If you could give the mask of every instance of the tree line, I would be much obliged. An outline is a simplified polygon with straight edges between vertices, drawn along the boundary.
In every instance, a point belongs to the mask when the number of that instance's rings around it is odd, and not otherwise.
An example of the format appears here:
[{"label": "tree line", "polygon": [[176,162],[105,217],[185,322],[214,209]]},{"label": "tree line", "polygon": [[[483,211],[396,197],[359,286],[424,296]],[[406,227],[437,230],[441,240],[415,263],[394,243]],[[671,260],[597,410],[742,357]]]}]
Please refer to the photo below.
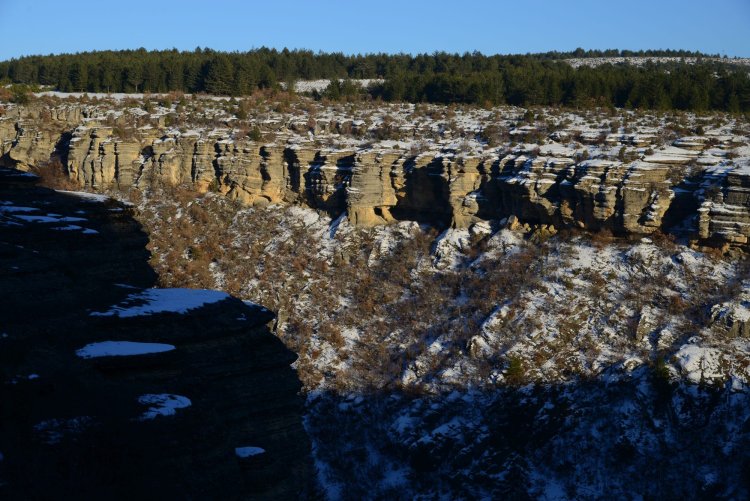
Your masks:
[{"label": "tree line", "polygon": [[[671,110],[721,110],[733,112],[750,112],[750,78],[747,67],[728,65],[719,61],[701,60],[705,55],[687,51],[577,51],[519,55],[484,55],[480,53],[386,54],[349,55],[296,50],[259,49],[247,52],[221,52],[199,48],[193,51],[147,51],[143,49],[25,57],[0,62],[0,81],[49,86],[64,92],[161,92],[177,91],[226,95],[247,95],[258,89],[279,88],[283,82],[289,88],[296,80],[331,79],[335,80],[322,96],[333,99],[372,98],[395,101],[446,103],[535,105],[608,106]],[[681,62],[635,65],[605,65],[575,69],[561,60],[570,57],[614,57],[619,56],[699,57],[697,65]],[[337,79],[364,79],[385,79],[365,90]]]}]

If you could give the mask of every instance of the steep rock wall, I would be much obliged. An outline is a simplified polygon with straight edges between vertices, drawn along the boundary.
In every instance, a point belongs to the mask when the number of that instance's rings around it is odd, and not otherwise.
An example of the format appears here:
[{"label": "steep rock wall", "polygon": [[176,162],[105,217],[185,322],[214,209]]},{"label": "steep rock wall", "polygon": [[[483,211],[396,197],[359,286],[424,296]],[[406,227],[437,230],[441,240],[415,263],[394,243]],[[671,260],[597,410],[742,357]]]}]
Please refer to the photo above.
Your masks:
[{"label": "steep rock wall", "polygon": [[[677,225],[700,241],[721,245],[746,246],[750,237],[750,168],[717,169],[713,166],[688,167],[707,146],[688,137],[677,141],[682,148],[671,147],[670,154],[652,154],[631,162],[609,159],[576,160],[517,148],[481,157],[465,156],[453,151],[426,151],[418,154],[398,149],[372,148],[357,150],[332,150],[315,146],[311,141],[292,144],[262,144],[245,139],[235,140],[228,131],[178,133],[174,131],[148,128],[131,138],[116,138],[111,127],[96,125],[79,126],[54,134],[39,130],[25,116],[23,121],[10,118],[0,121],[0,136],[4,161],[22,168],[42,162],[54,153],[66,159],[67,174],[82,187],[96,190],[142,188],[152,183],[192,184],[200,191],[215,190],[244,204],[299,203],[337,215],[345,211],[354,224],[368,226],[408,219],[465,227],[480,220],[505,218],[513,215],[524,223],[595,230],[608,229],[619,234],[648,234]],[[70,125],[69,114],[59,124]]]}]

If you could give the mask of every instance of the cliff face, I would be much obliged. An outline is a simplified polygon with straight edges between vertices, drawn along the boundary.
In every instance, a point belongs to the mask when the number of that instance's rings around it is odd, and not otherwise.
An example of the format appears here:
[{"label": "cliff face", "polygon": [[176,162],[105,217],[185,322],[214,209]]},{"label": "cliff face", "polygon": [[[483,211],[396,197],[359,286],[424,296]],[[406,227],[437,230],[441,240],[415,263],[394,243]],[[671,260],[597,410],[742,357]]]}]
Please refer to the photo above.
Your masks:
[{"label": "cliff face", "polygon": [[[750,234],[750,196],[750,168],[719,168],[720,159],[709,154],[709,144],[686,137],[660,152],[645,154],[635,161],[612,159],[575,160],[570,149],[561,144],[524,145],[479,156],[463,154],[451,149],[419,152],[395,148],[325,149],[304,141],[293,144],[261,144],[244,139],[236,140],[226,131],[180,133],[162,128],[141,130],[136,138],[124,139],[113,136],[112,128],[94,125],[73,127],[69,135],[44,133],[34,129],[26,116],[23,121],[3,120],[0,124],[5,162],[19,166],[32,165],[54,153],[64,159],[69,176],[83,188],[98,189],[142,187],[154,182],[173,184],[191,183],[202,191],[213,189],[249,205],[276,203],[302,203],[335,215],[346,211],[353,224],[371,226],[404,219],[425,220],[463,228],[483,219],[502,219],[514,215],[523,223],[594,230],[607,229],[623,234],[646,234],[678,226],[695,240],[716,245],[746,245]],[[648,145],[647,138],[611,135],[606,144]]]},{"label": "cliff face", "polygon": [[[5,499],[64,497],[97,498],[239,498],[297,499],[310,485],[310,445],[302,425],[301,385],[290,365],[296,358],[266,327],[275,315],[260,306],[248,304],[217,291],[152,289],[156,277],[147,262],[146,237],[124,207],[108,199],[57,192],[35,187],[31,175],[3,168],[0,177],[0,305],[0,495]],[[93,172],[108,173],[105,157],[88,157]],[[101,147],[104,135],[90,138]]]}]

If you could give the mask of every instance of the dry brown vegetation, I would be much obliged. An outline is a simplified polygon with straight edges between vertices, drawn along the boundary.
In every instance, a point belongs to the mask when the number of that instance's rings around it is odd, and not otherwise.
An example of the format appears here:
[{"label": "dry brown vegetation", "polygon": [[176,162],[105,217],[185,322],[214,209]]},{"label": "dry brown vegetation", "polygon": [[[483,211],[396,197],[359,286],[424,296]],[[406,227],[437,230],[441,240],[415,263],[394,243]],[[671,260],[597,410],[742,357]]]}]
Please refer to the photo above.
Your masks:
[{"label": "dry brown vegetation", "polygon": [[[379,255],[377,232],[355,229],[346,237],[336,236],[331,256],[322,255],[311,230],[293,219],[285,208],[247,209],[216,195],[199,196],[183,186],[148,192],[138,215],[151,237],[152,262],[163,286],[218,288],[278,311],[277,335],[299,356],[298,373],[308,390],[324,384],[338,391],[391,388],[412,392],[428,391],[444,372],[460,366],[463,374],[457,384],[488,385],[492,373],[505,372],[505,383],[550,378],[549,363],[559,378],[594,373],[604,345],[623,354],[633,352],[648,359],[663,356],[659,348],[649,349],[635,337],[639,319],[645,306],[659,312],[655,325],[672,325],[678,343],[708,324],[705,314],[708,307],[736,294],[737,281],[722,282],[713,277],[694,276],[687,266],[679,266],[678,276],[691,285],[691,292],[675,292],[674,272],[639,255],[625,253],[631,245],[604,232],[589,241],[571,233],[535,244],[528,241],[512,254],[486,254],[486,240],[478,239],[458,269],[438,271],[431,265],[436,232],[419,230],[399,239],[391,252]],[[566,243],[573,239],[595,249],[621,248],[629,270],[627,277],[591,269],[565,269],[576,247]],[[473,350],[474,339],[483,333],[483,324],[501,304],[508,310],[491,328],[494,343],[491,354]],[[680,251],[669,237],[654,236],[665,256]],[[558,319],[556,326],[529,312],[542,301],[547,301],[544,314]],[[619,334],[613,338],[607,332],[606,325]],[[417,379],[404,379],[411,370]],[[440,350],[429,348],[439,342]]]},{"label": "dry brown vegetation", "polygon": [[79,189],[79,185],[70,179],[64,166],[58,158],[54,158],[47,162],[30,168],[31,172],[40,177],[40,183],[44,186],[58,190],[74,190]]}]

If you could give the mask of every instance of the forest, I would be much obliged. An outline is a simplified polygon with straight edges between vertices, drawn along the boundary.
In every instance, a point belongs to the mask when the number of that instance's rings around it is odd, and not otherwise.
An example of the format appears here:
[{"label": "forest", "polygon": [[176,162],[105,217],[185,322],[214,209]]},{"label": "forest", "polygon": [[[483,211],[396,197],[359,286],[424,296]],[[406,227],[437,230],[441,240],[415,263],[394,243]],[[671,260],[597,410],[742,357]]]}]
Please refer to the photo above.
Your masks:
[{"label": "forest", "polygon": [[[295,50],[258,49],[246,52],[222,52],[198,48],[192,51],[165,50],[159,51],[136,50],[87,52],[61,55],[27,56],[0,62],[0,83],[44,86],[67,92],[145,92],[158,93],[176,91],[222,95],[248,95],[259,89],[293,88],[291,84],[298,80],[332,79],[332,85],[317,97],[335,100],[374,99],[397,101],[490,105],[558,105],[578,107],[605,106],[667,110],[750,112],[750,78],[748,68],[707,59],[717,57],[686,51],[622,51],[618,50],[558,52],[520,55],[484,55],[480,53],[386,54],[351,55]],[[642,56],[697,57],[695,65],[679,61],[638,66],[623,64],[574,68],[562,60],[567,58]],[[366,89],[349,83],[348,79],[378,79]]]}]

